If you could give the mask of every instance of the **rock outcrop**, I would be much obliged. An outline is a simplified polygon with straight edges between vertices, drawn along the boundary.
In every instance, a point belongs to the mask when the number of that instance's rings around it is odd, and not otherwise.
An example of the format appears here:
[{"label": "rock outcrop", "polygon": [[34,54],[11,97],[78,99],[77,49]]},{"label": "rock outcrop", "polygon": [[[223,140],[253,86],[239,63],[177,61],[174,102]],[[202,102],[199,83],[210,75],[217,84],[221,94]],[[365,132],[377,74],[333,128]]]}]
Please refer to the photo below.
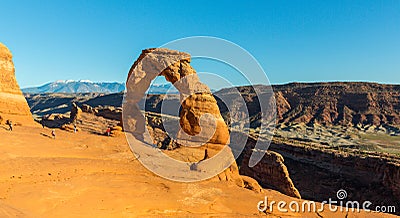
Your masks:
[{"label": "rock outcrop", "polygon": [[70,118],[68,115],[62,114],[49,114],[42,117],[41,118],[40,123],[45,126],[51,128],[60,128],[64,125],[70,123]]},{"label": "rock outcrop", "polygon": [[70,121],[71,123],[75,123],[81,118],[82,110],[81,108],[76,105],[76,103],[72,103],[71,111],[70,116]]},{"label": "rock outcrop", "polygon": [[96,114],[98,111],[96,109],[89,105],[85,104],[84,103],[81,107],[82,111],[87,113]]},{"label": "rock outcrop", "polygon": [[253,167],[248,166],[250,157],[254,150],[256,140],[250,137],[247,142],[241,158],[239,159],[240,171],[240,175],[245,175],[251,177],[255,179],[263,186],[267,188],[271,188],[279,191],[284,194],[292,197],[301,198],[301,196],[299,192],[293,183],[290,177],[286,166],[285,166],[283,157],[279,153],[272,151],[262,151],[266,152],[260,162]]},{"label": "rock outcrop", "polygon": [[93,109],[93,113],[98,116],[105,117],[103,118],[110,119],[120,121],[122,121],[122,109],[120,108],[116,108],[112,106],[108,106],[104,107],[97,107]]},{"label": "rock outcrop", "polygon": [[[145,130],[145,121],[143,116],[139,110],[138,102],[142,99],[152,80],[159,75],[163,76],[179,90],[181,98],[180,125],[181,128],[178,133],[177,138],[184,141],[184,143],[203,141],[210,137],[206,142],[225,145],[229,142],[229,134],[228,129],[221,115],[215,99],[210,90],[205,84],[201,83],[195,71],[190,65],[190,55],[182,52],[156,48],[144,50],[129,72],[126,86],[127,88],[126,104],[124,109],[131,117],[131,125],[127,129],[131,130],[134,135],[140,138],[143,134]],[[202,116],[207,114],[212,116]]]},{"label": "rock outcrop", "polygon": [[258,164],[253,167],[248,167],[248,161],[250,157],[251,153],[246,153],[244,159],[247,160],[242,163],[243,164],[240,169],[240,174],[246,175],[256,179],[262,185],[267,188],[271,188],[279,191],[284,194],[292,197],[301,198],[300,193],[294,185],[290,177],[286,166],[285,166],[283,157],[279,153],[271,151],[266,151],[264,156],[262,160]]},{"label": "rock outcrop", "polygon": [[[374,206],[379,205],[392,205],[400,208],[400,158],[393,155],[389,155],[375,152],[361,153],[357,150],[345,152],[341,152],[334,149],[321,145],[315,145],[299,144],[299,142],[281,141],[273,141],[270,146],[269,150],[277,152],[284,157],[286,165],[294,184],[304,198],[316,201],[322,201],[336,196],[336,192],[340,189],[345,189],[348,194],[348,200],[367,201],[371,201]],[[400,214],[397,210],[396,214]]]},{"label": "rock outcrop", "polygon": [[[167,154],[178,160],[186,162],[192,162],[190,170],[199,172],[208,171],[201,167],[210,167],[205,160],[217,155],[222,150],[227,151],[234,158],[228,146],[230,136],[228,129],[220,113],[216,100],[207,86],[200,82],[195,70],[190,65],[190,55],[182,52],[158,48],[144,50],[138,59],[133,65],[129,72],[126,86],[127,91],[123,107],[124,115],[124,130],[132,134],[137,139],[143,141],[146,137],[146,122],[138,104],[145,95],[146,90],[148,89],[152,80],[159,76],[163,76],[176,87],[180,94],[180,101],[176,108],[177,114],[181,105],[179,124],[175,127],[176,135],[170,137],[175,137],[174,141],[183,146],[171,146],[177,148]],[[212,178],[225,181],[232,181],[240,186],[244,186],[243,181],[239,175],[238,168],[235,162],[229,162],[230,166],[220,168],[225,170]],[[164,139],[160,147],[165,143],[167,148],[171,143],[171,139],[167,140]],[[162,127],[150,130],[154,133],[158,132]],[[225,163],[217,163],[222,167]],[[155,143],[151,141],[147,143]]]},{"label": "rock outcrop", "polygon": [[82,123],[81,116],[82,118],[82,110],[76,103],[72,102],[70,111],[69,116],[66,114],[60,114],[56,113],[52,114],[49,114],[42,116],[40,122],[41,124],[50,128],[61,128],[61,129],[69,131],[69,130],[73,130],[75,128],[73,126],[79,124],[77,123]]},{"label": "rock outcrop", "polygon": [[254,178],[242,175],[241,176],[241,177],[244,183],[244,187],[248,189],[252,190],[258,193],[262,193],[263,191],[263,189],[259,184]]},{"label": "rock outcrop", "polygon": [[[93,108],[87,105],[83,105],[81,109],[74,101],[71,105],[70,111],[63,114],[56,114],[58,113],[43,115],[39,121],[47,127],[52,128],[59,128],[66,131],[74,132],[76,126],[76,132],[83,131],[94,133],[100,135],[106,135],[106,131],[109,127],[111,130],[111,136],[123,136],[123,130],[121,126],[121,111],[111,106],[109,108],[104,106]],[[104,112],[100,114],[97,113],[100,111]]]},{"label": "rock outcrop", "polygon": [[15,70],[14,65],[12,61],[12,55],[8,48],[4,45],[0,43],[0,117],[2,117],[3,121],[11,120],[15,124],[30,125],[34,125],[34,121],[26,100],[24,97],[16,80],[15,74]]}]

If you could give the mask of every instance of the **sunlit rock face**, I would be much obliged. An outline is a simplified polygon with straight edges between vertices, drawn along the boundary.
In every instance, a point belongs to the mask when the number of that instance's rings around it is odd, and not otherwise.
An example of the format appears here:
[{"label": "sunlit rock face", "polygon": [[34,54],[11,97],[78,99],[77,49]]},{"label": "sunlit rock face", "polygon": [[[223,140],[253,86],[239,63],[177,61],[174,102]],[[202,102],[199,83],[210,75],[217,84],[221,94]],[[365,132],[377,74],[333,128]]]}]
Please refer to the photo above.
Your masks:
[{"label": "sunlit rock face", "polygon": [[199,78],[196,72],[190,65],[190,55],[186,53],[162,48],[148,49],[144,50],[129,72],[127,84],[127,91],[125,112],[132,117],[131,122],[129,122],[127,130],[131,130],[136,136],[140,137],[145,132],[145,121],[136,104],[142,99],[152,80],[158,76],[163,76],[179,90],[180,94],[181,109],[179,114],[180,118],[180,129],[177,134],[177,139],[187,144],[205,143],[209,143],[225,145],[229,142],[229,131],[220,113],[217,103],[208,86],[200,82]]},{"label": "sunlit rock face", "polygon": [[[201,82],[195,70],[191,67],[190,62],[191,58],[189,54],[182,52],[161,48],[143,50],[141,54],[130,69],[126,85],[127,91],[124,99],[123,110],[124,130],[134,135],[136,139],[148,142],[146,138],[146,121],[138,105],[144,96],[152,81],[158,76],[163,76],[176,87],[180,94],[180,100],[178,104],[173,106],[175,113],[179,118],[173,128],[173,135],[170,135],[176,142],[179,146],[175,146],[173,151],[166,153],[175,159],[180,161],[196,163],[196,167],[191,166],[191,170],[200,171],[204,170],[203,165],[208,164],[204,160],[209,159],[217,155],[220,151],[224,150],[229,157],[227,157],[216,165],[226,166],[220,168],[219,172],[212,177],[215,180],[232,181],[243,188],[244,184],[239,174],[238,168],[234,160],[233,155],[230,149],[227,145],[230,137],[228,129],[220,113],[217,103],[208,86]],[[149,135],[154,138],[157,134],[160,134],[161,128],[168,128],[164,126],[160,128],[150,128]],[[208,169],[211,167],[207,165]]]},{"label": "sunlit rock face", "polygon": [[14,65],[12,61],[12,55],[8,48],[0,42],[0,116],[3,123],[10,119],[14,124],[29,125],[33,125],[34,123],[29,107],[25,98],[24,97],[16,80],[15,74],[15,70]]}]

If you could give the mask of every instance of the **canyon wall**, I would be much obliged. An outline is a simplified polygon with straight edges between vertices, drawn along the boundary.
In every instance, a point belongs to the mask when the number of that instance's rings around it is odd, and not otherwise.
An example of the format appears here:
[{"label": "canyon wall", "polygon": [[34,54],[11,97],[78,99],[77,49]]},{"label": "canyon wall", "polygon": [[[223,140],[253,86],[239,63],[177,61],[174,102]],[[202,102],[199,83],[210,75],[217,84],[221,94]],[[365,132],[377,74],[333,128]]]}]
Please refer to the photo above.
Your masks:
[{"label": "canyon wall", "polygon": [[[307,146],[285,142],[279,142],[275,141],[270,146],[269,150],[277,152],[284,157],[286,165],[294,184],[298,189],[303,198],[318,201],[328,200],[329,198],[336,199],[336,192],[341,189],[347,190],[348,195],[347,200],[370,201],[375,205],[392,205],[400,209],[400,158],[378,153],[372,153],[343,152],[327,148]],[[398,215],[400,211],[396,211]]]},{"label": "canyon wall", "polygon": [[[317,123],[325,125],[393,125],[400,126],[400,85],[389,85],[373,83],[357,82],[330,82],[328,83],[293,83],[273,86],[277,107],[277,123],[304,123],[308,124]],[[253,88],[248,86],[239,87],[223,89],[215,93],[218,96],[229,95],[235,89],[239,90],[246,102],[250,116],[254,117],[256,125],[257,116],[260,112],[260,108],[258,98],[255,94]],[[219,103],[222,114],[227,112],[220,101]],[[269,93],[262,93],[266,95]]]},{"label": "canyon wall", "polygon": [[292,197],[301,198],[300,194],[293,182],[286,167],[284,158],[278,153],[273,151],[256,151],[258,152],[264,152],[264,155],[260,162],[253,167],[249,167],[248,165],[251,155],[254,151],[254,147],[256,143],[256,139],[248,138],[246,145],[243,152],[237,161],[240,167],[239,173],[242,175],[248,176],[256,180],[265,188],[270,188],[279,191],[284,194]]}]

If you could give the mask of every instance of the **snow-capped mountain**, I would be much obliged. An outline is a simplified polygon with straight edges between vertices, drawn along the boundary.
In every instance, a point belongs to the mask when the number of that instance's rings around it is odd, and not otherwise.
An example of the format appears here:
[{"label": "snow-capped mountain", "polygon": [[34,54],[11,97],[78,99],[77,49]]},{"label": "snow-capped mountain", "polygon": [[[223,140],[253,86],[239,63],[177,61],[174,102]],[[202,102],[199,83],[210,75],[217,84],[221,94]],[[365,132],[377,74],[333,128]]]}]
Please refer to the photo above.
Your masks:
[{"label": "snow-capped mountain", "polygon": [[[79,81],[71,80],[60,80],[48,83],[41,86],[24,88],[22,90],[23,93],[37,94],[46,93],[116,93],[124,91],[125,87],[124,83],[114,82],[94,82],[87,80],[77,80]],[[168,83],[164,84],[152,84],[147,93],[152,94],[176,93],[178,91],[173,87],[171,88],[172,85]]]},{"label": "snow-capped mountain", "polygon": [[148,89],[147,93],[152,94],[167,94],[165,93],[171,94],[175,94],[180,92],[170,83],[166,83],[164,84],[151,84],[150,88]]},{"label": "snow-capped mountain", "polygon": [[94,82],[87,80],[80,80],[76,81],[72,80],[60,80],[48,83],[38,87],[33,87],[21,89],[25,93],[29,93],[33,94],[42,93],[94,93],[92,92],[101,93],[115,93],[123,91],[125,87],[123,83],[113,82]]}]

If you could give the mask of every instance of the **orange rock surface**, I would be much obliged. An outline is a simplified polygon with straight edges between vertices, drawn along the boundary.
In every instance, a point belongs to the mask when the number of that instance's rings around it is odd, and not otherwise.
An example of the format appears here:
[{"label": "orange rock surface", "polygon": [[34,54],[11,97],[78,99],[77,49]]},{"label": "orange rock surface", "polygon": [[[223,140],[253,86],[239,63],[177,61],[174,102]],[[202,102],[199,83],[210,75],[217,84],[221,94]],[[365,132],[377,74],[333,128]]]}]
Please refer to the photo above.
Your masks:
[{"label": "orange rock surface", "polygon": [[[166,80],[172,83],[180,91],[182,109],[180,113],[180,125],[181,129],[178,133],[177,138],[183,140],[186,145],[191,142],[198,143],[198,141],[226,145],[229,141],[229,134],[228,129],[221,115],[215,99],[207,85],[201,83],[195,71],[190,65],[190,55],[186,53],[162,48],[144,50],[132,67],[128,74],[126,103],[125,112],[131,116],[131,125],[127,124],[128,126],[127,130],[134,132],[135,135],[140,135],[144,133],[144,129],[145,122],[137,106],[135,106],[145,94],[145,92],[149,87],[152,80],[161,75],[165,76]],[[212,116],[202,116],[208,114]]]},{"label": "orange rock surface", "polygon": [[[2,164],[0,171],[0,217],[163,217],[167,216],[182,217],[254,217],[258,216],[283,217],[396,217],[388,214],[359,212],[330,212],[325,204],[325,211],[317,213],[313,212],[307,213],[279,212],[276,207],[272,212],[262,213],[257,210],[257,204],[267,196],[269,201],[295,201],[300,203],[304,201],[284,195],[276,191],[264,189],[262,193],[237,186],[233,181],[219,181],[214,179],[193,183],[174,182],[157,176],[143,167],[141,163],[133,156],[126,141],[125,137],[105,137],[83,131],[75,134],[67,131],[58,131],[56,141],[48,136],[51,130],[46,128],[22,126],[11,133],[0,127],[0,134],[3,138],[0,142],[0,160]],[[247,183],[252,183],[251,179],[246,179]],[[317,203],[318,209],[321,204]]]},{"label": "orange rock surface", "polygon": [[26,100],[23,95],[17,82],[15,76],[15,70],[14,65],[12,61],[12,55],[8,48],[0,42],[0,116],[5,124],[6,120],[11,120],[15,124],[30,125],[34,125],[34,122]]}]

